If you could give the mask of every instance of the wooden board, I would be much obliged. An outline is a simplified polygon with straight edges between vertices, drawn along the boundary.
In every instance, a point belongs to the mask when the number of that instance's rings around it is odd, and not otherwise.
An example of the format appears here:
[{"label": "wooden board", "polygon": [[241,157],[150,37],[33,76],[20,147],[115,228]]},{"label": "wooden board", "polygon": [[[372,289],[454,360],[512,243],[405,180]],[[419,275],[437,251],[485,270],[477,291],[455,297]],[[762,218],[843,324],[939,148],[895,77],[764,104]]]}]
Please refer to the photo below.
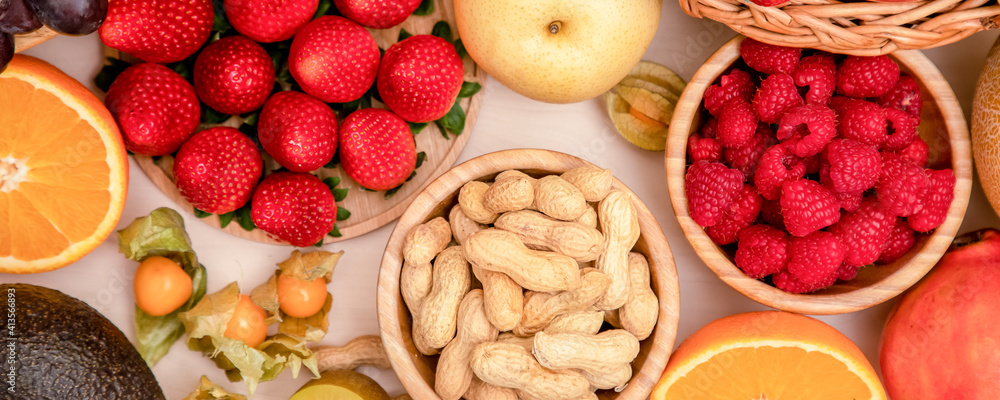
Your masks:
[{"label": "wooden board", "polygon": [[[485,92],[481,90],[475,95],[460,102],[467,115],[463,134],[457,136],[449,134],[450,139],[445,139],[433,122],[416,137],[417,152],[425,152],[427,157],[412,179],[390,198],[384,198],[385,192],[364,191],[339,168],[318,170],[319,177],[339,176],[342,180],[338,188],[350,188],[349,193],[345,200],[338,204],[351,212],[350,218],[336,223],[342,236],[337,238],[326,236],[323,243],[329,243],[357,237],[380,227],[398,218],[409,203],[430,181],[452,167],[471,135]],[[427,16],[412,16],[398,26],[382,30],[369,29],[379,46],[384,49],[396,42],[401,28],[412,34],[430,34],[434,24],[445,19],[451,26],[453,34],[457,34],[453,6],[451,0],[436,0],[434,12]],[[172,180],[172,158],[168,156],[160,158],[157,162],[146,156],[133,156],[138,165],[153,182],[159,188],[182,209],[193,214],[193,208],[180,194]],[[263,243],[284,244],[269,237],[262,230],[245,231],[235,221],[224,228],[220,228],[218,217],[213,215],[200,220],[235,236]],[[465,63],[465,81],[485,84],[486,74],[467,57]],[[108,48],[110,56],[118,56],[116,51]]]},{"label": "wooden board", "polygon": [[42,28],[30,33],[19,35],[15,35],[15,53],[20,52],[50,39],[58,35],[58,33],[44,26]]}]

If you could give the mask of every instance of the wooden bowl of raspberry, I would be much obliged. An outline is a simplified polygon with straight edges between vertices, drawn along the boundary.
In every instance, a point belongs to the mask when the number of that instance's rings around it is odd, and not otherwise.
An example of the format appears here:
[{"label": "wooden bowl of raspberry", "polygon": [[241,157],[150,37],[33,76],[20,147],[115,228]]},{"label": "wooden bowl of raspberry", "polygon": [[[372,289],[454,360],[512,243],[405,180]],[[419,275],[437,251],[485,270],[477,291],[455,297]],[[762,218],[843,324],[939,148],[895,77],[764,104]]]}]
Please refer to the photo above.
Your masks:
[{"label": "wooden bowl of raspberry", "polygon": [[670,125],[665,160],[671,202],[684,233],[700,257],[723,281],[753,300],[772,308],[807,314],[835,314],[856,311],[884,302],[910,287],[929,271],[950,245],[965,215],[972,183],[972,166],[968,128],[952,89],[933,64],[918,51],[898,51],[887,56],[867,57],[838,55],[815,50],[773,46],[740,36],[722,46],[696,73],[681,96]]}]

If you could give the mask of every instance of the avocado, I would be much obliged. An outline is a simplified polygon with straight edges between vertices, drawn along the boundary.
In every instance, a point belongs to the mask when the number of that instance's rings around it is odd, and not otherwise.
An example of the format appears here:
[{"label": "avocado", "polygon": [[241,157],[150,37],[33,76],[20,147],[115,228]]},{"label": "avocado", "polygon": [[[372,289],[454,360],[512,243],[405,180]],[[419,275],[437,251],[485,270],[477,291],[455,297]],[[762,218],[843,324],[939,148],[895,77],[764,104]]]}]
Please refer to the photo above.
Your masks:
[{"label": "avocado", "polygon": [[0,339],[0,399],[61,400],[120,400],[125,399],[148,400],[164,399],[164,395],[152,372],[125,335],[109,320],[84,302],[53,289],[27,284],[0,284],[4,322]]}]

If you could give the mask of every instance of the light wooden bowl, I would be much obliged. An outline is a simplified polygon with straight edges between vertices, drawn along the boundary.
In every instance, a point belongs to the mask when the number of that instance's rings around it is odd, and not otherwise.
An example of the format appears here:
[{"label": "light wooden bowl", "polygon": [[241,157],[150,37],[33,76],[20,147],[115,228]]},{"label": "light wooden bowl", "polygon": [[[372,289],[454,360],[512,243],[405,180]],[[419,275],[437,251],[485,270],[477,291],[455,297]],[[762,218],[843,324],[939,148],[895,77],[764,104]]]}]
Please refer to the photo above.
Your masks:
[{"label": "light wooden bowl", "polygon": [[[503,151],[487,154],[460,164],[431,182],[414,200],[401,216],[390,237],[380,267],[377,290],[377,308],[381,336],[394,370],[409,394],[416,399],[439,399],[433,388],[437,356],[428,357],[419,353],[412,342],[411,329],[412,319],[402,300],[399,288],[400,271],[402,264],[401,250],[404,237],[413,227],[439,216],[446,216],[451,207],[457,204],[457,193],[461,186],[472,180],[492,180],[497,173],[511,169],[518,169],[537,177],[548,174],[560,173],[578,166],[591,165],[586,161],[566,154],[544,150],[521,149]],[[645,399],[661,375],[674,344],[679,314],[679,294],[677,274],[671,251],[661,229],[648,209],[636,197],[635,204],[639,217],[641,235],[633,250],[644,254],[649,259],[652,287],[659,299],[660,307],[657,325],[652,335],[641,343],[639,355],[633,363],[633,377],[623,392],[599,391],[598,396],[603,399],[634,400]],[[614,187],[632,193],[621,181],[614,179]]]},{"label": "light wooden bowl", "polygon": [[45,26],[41,28],[30,33],[19,35],[15,35],[15,53],[20,52],[41,43],[59,35],[58,33]]},{"label": "light wooden bowl", "polygon": [[762,281],[747,277],[732,261],[733,246],[719,247],[707,236],[703,228],[689,217],[684,185],[686,166],[686,147],[688,136],[696,131],[703,119],[701,103],[705,89],[714,83],[739,57],[738,47],[744,36],[738,36],[724,45],[696,72],[681,96],[670,125],[665,156],[665,166],[671,202],[683,232],[706,265],[726,283],[744,295],[764,305],[782,310],[806,314],[839,314],[867,308],[881,303],[901,293],[915,283],[931,269],[948,248],[962,222],[969,200],[972,183],[972,163],[969,134],[963,112],[950,86],[933,64],[918,50],[898,51],[890,55],[900,66],[902,71],[912,76],[921,86],[923,102],[920,133],[930,148],[930,162],[935,168],[951,167],[957,178],[953,199],[946,221],[929,235],[918,235],[916,244],[909,252],[894,263],[862,268],[854,281],[840,282],[829,288],[809,294],[789,294]]}]

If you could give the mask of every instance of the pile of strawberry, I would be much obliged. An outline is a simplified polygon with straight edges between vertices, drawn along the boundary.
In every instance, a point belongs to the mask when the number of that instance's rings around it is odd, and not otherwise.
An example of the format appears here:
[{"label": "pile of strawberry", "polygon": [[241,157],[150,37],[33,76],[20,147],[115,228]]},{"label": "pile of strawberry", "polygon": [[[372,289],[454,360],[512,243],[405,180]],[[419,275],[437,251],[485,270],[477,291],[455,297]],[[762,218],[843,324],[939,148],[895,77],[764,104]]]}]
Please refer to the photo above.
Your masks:
[{"label": "pile of strawberry", "polygon": [[[235,217],[245,229],[259,228],[275,238],[299,247],[317,244],[327,235],[339,235],[334,223],[350,215],[336,204],[347,192],[336,188],[337,180],[324,182],[311,171],[337,164],[364,189],[389,192],[411,178],[422,157],[416,150],[414,135],[431,121],[458,134],[464,124],[464,114],[458,104],[459,96],[470,96],[477,88],[464,85],[464,64],[446,23],[432,34],[411,36],[403,30],[399,41],[382,52],[369,30],[397,26],[420,7],[429,12],[420,0],[215,0],[119,0],[110,3],[107,18],[98,31],[104,44],[145,61],[134,65],[115,63],[98,77],[98,85],[109,82],[105,103],[118,123],[129,152],[152,156],[173,155],[172,177],[181,195],[202,215],[219,214],[226,224]],[[212,125],[240,115],[241,128]],[[269,169],[268,157],[278,165]]]},{"label": "pile of strawberry", "polygon": [[913,78],[901,73],[898,65],[887,56],[868,57],[846,56],[770,45],[748,38],[740,44],[741,61],[704,92],[704,106],[710,118],[688,140],[689,166],[684,180],[690,215],[717,245],[736,245],[735,264],[751,278],[765,279],[785,292],[808,293],[833,285],[838,280],[852,280],[861,266],[894,262],[912,248],[917,234],[932,231],[944,221],[954,195],[955,175],[951,169],[928,169],[929,147],[918,134],[922,102],[920,90]]}]

